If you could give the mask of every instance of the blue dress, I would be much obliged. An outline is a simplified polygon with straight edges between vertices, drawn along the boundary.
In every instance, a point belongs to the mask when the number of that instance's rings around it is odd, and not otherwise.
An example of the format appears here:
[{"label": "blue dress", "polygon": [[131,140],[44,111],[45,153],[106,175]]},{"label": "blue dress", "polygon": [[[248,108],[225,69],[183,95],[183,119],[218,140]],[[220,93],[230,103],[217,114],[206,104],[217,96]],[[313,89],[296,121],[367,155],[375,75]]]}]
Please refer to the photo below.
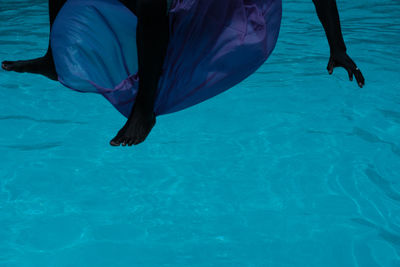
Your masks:
[{"label": "blue dress", "polygon": [[[281,0],[173,0],[169,12],[170,38],[163,69],[158,86],[154,112],[158,115],[179,111],[206,100],[234,86],[253,73],[262,65],[274,49],[279,34],[282,12]],[[68,0],[54,22],[51,34],[51,45],[58,78],[63,85],[81,92],[91,92],[101,94],[125,116],[128,117],[133,106],[138,89],[138,68],[136,42],[136,16],[117,0]]]}]

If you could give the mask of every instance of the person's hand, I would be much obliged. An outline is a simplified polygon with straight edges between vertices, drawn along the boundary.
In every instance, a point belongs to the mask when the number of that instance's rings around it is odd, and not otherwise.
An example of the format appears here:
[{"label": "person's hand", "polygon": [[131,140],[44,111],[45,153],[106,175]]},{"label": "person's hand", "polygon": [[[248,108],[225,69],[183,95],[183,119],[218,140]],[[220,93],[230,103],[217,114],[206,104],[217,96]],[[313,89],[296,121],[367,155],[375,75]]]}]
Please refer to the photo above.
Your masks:
[{"label": "person's hand", "polygon": [[365,80],[361,72],[357,67],[353,60],[346,54],[348,53],[342,52],[344,53],[339,53],[331,54],[328,64],[327,69],[330,75],[331,73],[332,75],[334,67],[342,67],[346,69],[348,73],[350,81],[354,80],[353,79],[353,74],[355,77],[359,87],[362,88],[365,84]]}]

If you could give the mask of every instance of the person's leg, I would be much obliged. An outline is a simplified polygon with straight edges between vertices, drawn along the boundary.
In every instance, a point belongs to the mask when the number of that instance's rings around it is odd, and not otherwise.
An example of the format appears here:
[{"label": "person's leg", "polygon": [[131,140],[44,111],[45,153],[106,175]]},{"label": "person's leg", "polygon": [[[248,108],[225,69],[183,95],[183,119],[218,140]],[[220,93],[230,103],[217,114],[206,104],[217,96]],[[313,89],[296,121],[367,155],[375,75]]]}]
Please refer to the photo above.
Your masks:
[{"label": "person's leg", "polygon": [[[2,62],[2,68],[8,71],[25,72],[32,73],[41,74],[53,80],[57,80],[57,75],[54,64],[51,50],[50,45],[50,40],[49,45],[46,54],[42,57],[34,59],[29,60],[11,61],[6,61]],[[66,1],[67,0],[49,0],[49,9],[50,27],[50,31],[53,24],[58,13]]]},{"label": "person's leg", "polygon": [[143,142],[151,130],[155,123],[155,117],[153,113],[156,89],[160,78],[168,44],[169,34],[169,25],[167,11],[167,0],[137,0],[129,3],[136,3],[136,5],[125,4],[138,16],[137,35],[138,63],[139,63],[139,88],[135,103],[128,121],[113,140],[110,141],[111,145],[128,145],[137,144]]}]

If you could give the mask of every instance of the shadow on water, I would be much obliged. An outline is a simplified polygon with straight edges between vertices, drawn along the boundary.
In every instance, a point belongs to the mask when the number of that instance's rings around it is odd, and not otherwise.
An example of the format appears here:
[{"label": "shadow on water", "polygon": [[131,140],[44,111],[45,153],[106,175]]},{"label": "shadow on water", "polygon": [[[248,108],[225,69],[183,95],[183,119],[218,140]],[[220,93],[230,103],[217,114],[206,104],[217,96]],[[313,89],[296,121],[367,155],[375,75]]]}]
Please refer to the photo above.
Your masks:
[{"label": "shadow on water", "polygon": [[38,119],[31,117],[27,116],[15,115],[10,115],[8,116],[0,116],[0,120],[29,120],[41,123],[60,124],[86,124],[86,122],[73,121],[69,120],[50,119]]},{"label": "shadow on water", "polygon": [[379,110],[385,118],[386,118],[400,124],[400,112],[398,112],[390,110],[381,110],[383,109]]},{"label": "shadow on water", "polygon": [[386,144],[390,146],[393,153],[400,157],[400,148],[395,144],[391,142],[386,141],[381,139],[375,135],[363,129],[356,127],[354,127],[353,130],[352,135],[355,135],[364,140],[371,143],[381,143]]},{"label": "shadow on water", "polygon": [[378,231],[378,235],[388,242],[389,243],[398,248],[400,248],[400,236],[396,234],[395,234],[388,230],[383,228],[368,220],[358,217],[360,218],[353,218],[350,220],[357,224],[365,226],[370,228],[375,229]]},{"label": "shadow on water", "polygon": [[20,150],[21,151],[28,151],[43,150],[50,149],[58,147],[62,145],[62,143],[58,142],[56,143],[49,143],[37,144],[19,145],[5,145],[3,146],[4,148]]},{"label": "shadow on water", "polygon": [[390,198],[396,201],[400,201],[400,193],[394,190],[392,186],[393,183],[385,179],[381,176],[374,170],[372,166],[369,166],[365,171],[365,173],[371,182],[375,184],[378,187]]}]

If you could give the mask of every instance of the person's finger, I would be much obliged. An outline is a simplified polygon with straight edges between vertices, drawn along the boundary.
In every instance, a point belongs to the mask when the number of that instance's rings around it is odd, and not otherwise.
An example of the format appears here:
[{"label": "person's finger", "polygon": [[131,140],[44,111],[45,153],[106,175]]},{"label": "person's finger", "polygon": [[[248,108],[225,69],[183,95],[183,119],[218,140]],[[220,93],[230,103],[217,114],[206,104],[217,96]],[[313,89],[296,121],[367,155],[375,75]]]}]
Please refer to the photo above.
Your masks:
[{"label": "person's finger", "polygon": [[7,66],[11,63],[8,61],[3,61],[1,65],[1,67],[5,70],[9,70],[9,66]]},{"label": "person's finger", "polygon": [[334,60],[331,58],[330,57],[327,68],[329,74],[331,75],[333,72],[334,64]]},{"label": "person's finger", "polygon": [[350,63],[351,70],[352,69],[354,70],[357,69],[357,67],[354,61],[347,55],[347,61],[351,62]]},{"label": "person's finger", "polygon": [[363,87],[365,84],[365,80],[361,72],[357,67],[355,71],[354,70],[354,75],[356,78],[357,84],[358,82],[359,87]]},{"label": "person's finger", "polygon": [[352,81],[353,81],[353,72],[350,68],[346,68],[347,71],[349,76],[349,80]]}]

